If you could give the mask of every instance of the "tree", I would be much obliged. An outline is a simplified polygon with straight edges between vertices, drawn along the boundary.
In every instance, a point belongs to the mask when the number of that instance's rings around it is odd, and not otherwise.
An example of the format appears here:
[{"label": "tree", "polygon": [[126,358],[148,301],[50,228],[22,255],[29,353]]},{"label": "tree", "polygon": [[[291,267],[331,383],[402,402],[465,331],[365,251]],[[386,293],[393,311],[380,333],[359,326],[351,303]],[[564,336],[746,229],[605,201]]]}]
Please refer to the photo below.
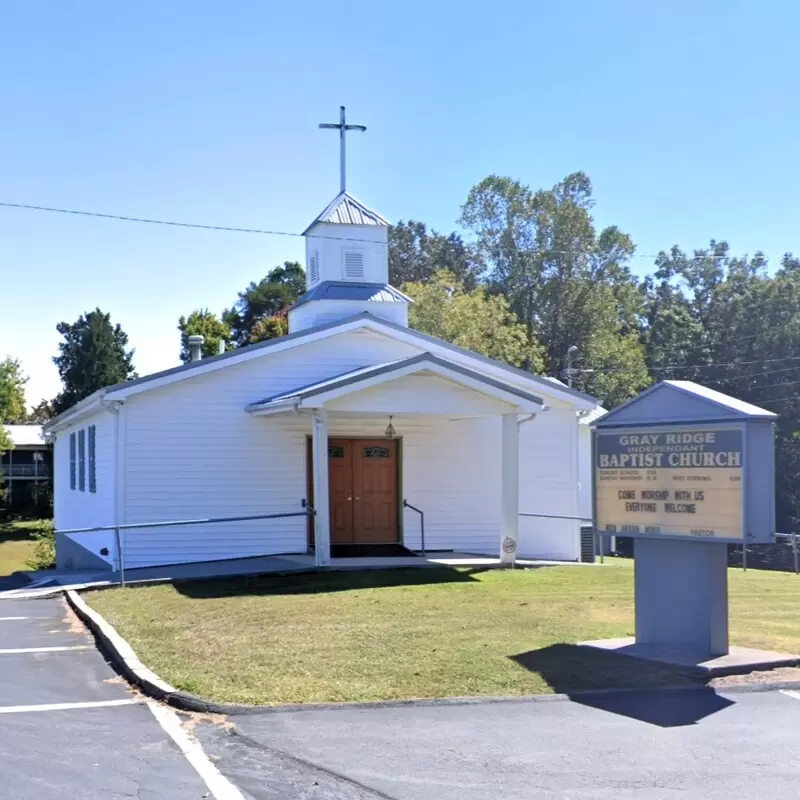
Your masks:
[{"label": "tree", "polygon": [[0,364],[0,423],[13,424],[20,424],[26,422],[27,412],[24,390],[28,378],[23,374],[21,365],[19,361],[8,356]]},{"label": "tree", "polygon": [[230,326],[218,318],[218,316],[206,308],[206,309],[195,310],[187,317],[181,315],[178,326],[181,336],[180,360],[187,364],[191,359],[188,343],[188,337],[192,335],[202,335],[204,339],[202,354],[204,358],[218,354],[220,350],[220,343],[229,341],[231,334]]},{"label": "tree", "polygon": [[247,288],[238,294],[238,298],[232,307],[223,312],[222,319],[230,328],[232,341],[235,346],[244,346],[251,343],[251,338],[254,326],[259,320],[274,316],[286,310],[306,291],[306,273],[298,262],[285,262],[283,266],[274,269],[258,283],[251,282]]},{"label": "tree", "polygon": [[288,313],[282,312],[272,316],[263,318],[256,320],[251,329],[248,343],[253,344],[270,339],[282,337],[288,333]]},{"label": "tree", "polygon": [[[504,295],[520,321],[525,324],[530,342],[541,341],[545,348],[545,371],[554,376],[562,375],[568,348],[578,346],[584,369],[605,370],[608,379],[586,378],[582,383],[605,387],[601,399],[611,403],[634,393],[643,386],[644,347],[638,338],[644,298],[626,263],[635,249],[629,236],[613,226],[596,233],[590,211],[593,205],[591,181],[585,174],[577,171],[547,190],[535,191],[510,178],[491,175],[472,189],[462,209],[461,223],[476,236],[476,252],[487,272],[486,281],[491,292]],[[607,345],[618,337],[624,341],[619,364],[610,360]]]},{"label": "tree", "polygon": [[411,220],[407,222],[400,221],[389,229],[388,242],[389,283],[397,287],[410,282],[423,282],[432,279],[437,271],[446,270],[453,274],[458,282],[469,290],[473,289],[477,284],[481,269],[471,248],[465,244],[461,236],[455,233],[444,236],[433,230],[429,231],[424,223]]},{"label": "tree", "polygon": [[542,368],[542,351],[538,344],[530,342],[525,328],[510,309],[505,297],[488,294],[484,287],[477,287],[470,291],[465,290],[453,274],[447,271],[439,271],[430,281],[405,283],[401,289],[416,302],[410,307],[409,320],[411,327],[462,347],[505,362],[511,365],[537,372]]},{"label": "tree", "polygon": [[62,392],[52,401],[56,413],[61,413],[100,388],[125,381],[136,376],[132,363],[134,350],[127,350],[128,337],[119,324],[112,325],[109,314],[104,313],[99,308],[79,317],[75,323],[60,322],[56,328],[65,340],[59,344],[60,354],[53,358],[63,384]]},{"label": "tree", "polygon": [[44,424],[55,416],[55,413],[52,402],[45,399],[43,399],[31,410],[27,421],[32,424]]}]

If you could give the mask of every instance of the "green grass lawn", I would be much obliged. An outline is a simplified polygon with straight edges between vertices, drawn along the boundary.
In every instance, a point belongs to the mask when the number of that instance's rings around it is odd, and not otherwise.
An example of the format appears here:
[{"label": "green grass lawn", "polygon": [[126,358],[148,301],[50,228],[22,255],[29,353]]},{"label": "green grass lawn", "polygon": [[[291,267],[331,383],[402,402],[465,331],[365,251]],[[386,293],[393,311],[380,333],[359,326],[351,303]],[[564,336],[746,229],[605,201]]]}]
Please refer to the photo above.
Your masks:
[{"label": "green grass lawn", "polygon": [[6,576],[16,571],[30,569],[28,562],[33,558],[36,544],[33,536],[41,527],[41,521],[14,521],[12,522],[0,522],[0,576]]},{"label": "green grass lawn", "polygon": [[[174,686],[218,701],[267,704],[482,695],[520,695],[611,686],[651,686],[693,681],[687,673],[655,665],[631,669],[632,660],[612,654],[594,654],[570,643],[633,634],[633,573],[630,562],[613,560],[605,567],[569,567],[508,571],[479,571],[440,569],[346,572],[189,583],[109,590],[87,594],[88,601],[116,627],[146,664]],[[732,639],[736,644],[790,651],[800,650],[800,578],[790,574],[730,571]]]}]

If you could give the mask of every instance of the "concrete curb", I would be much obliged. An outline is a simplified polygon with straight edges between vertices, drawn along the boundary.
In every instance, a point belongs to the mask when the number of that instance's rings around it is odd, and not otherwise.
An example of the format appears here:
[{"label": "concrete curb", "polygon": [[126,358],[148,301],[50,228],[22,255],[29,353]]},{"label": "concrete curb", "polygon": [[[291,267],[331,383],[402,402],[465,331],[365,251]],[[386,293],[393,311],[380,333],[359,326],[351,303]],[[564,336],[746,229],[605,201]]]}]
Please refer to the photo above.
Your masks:
[{"label": "concrete curb", "polygon": [[371,710],[385,708],[416,707],[433,707],[511,703],[534,703],[568,701],[580,702],[593,696],[626,695],[634,693],[653,693],[664,694],[691,691],[707,692],[712,691],[728,694],[751,693],[784,690],[800,690],[800,681],[777,682],[735,685],[716,688],[705,685],[670,686],[650,689],[607,689],[585,690],[568,694],[533,695],[526,696],[462,697],[378,701],[366,702],[318,703],[266,706],[217,703],[172,687],[141,662],[131,647],[101,615],[90,607],[76,591],[67,589],[64,593],[73,610],[94,634],[102,646],[116,670],[145,694],[183,711],[218,714],[227,716],[289,713],[301,711],[345,710]]}]

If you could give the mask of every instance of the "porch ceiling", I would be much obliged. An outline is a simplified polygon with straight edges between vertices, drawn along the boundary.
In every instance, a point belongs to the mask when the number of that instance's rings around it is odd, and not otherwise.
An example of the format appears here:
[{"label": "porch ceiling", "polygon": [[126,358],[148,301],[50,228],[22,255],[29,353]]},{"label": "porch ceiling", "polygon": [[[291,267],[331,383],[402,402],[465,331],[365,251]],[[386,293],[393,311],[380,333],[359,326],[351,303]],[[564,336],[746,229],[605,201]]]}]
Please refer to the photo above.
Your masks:
[{"label": "porch ceiling", "polygon": [[328,403],[410,376],[423,374],[435,376],[467,389],[492,401],[522,412],[534,413],[542,410],[544,403],[541,398],[512,386],[428,353],[422,353],[413,357],[360,368],[253,403],[246,407],[246,411],[254,415],[269,415],[293,410],[322,408]]}]

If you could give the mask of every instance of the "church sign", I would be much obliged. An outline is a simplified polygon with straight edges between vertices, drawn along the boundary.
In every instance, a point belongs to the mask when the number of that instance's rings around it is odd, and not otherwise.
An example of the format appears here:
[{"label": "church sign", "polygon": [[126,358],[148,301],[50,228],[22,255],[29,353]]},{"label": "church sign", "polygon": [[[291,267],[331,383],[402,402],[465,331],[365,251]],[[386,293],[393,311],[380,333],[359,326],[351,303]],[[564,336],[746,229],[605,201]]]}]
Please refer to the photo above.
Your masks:
[{"label": "church sign", "polygon": [[742,540],[744,531],[744,468],[743,433],[741,429],[678,427],[671,426],[662,428],[618,431],[597,431],[595,443],[596,516],[597,530],[602,533],[635,536],[695,537],[705,539]]}]

